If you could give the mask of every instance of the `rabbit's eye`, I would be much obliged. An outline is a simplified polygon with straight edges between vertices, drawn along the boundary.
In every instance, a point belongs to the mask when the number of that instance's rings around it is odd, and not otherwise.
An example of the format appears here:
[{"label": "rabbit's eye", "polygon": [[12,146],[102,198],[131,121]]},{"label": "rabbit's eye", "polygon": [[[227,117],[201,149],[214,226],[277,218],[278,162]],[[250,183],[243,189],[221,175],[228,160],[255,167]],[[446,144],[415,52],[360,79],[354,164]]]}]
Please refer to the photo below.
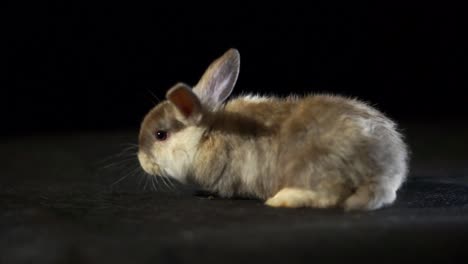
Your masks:
[{"label": "rabbit's eye", "polygon": [[156,130],[155,136],[158,141],[163,141],[167,139],[168,135],[167,131],[159,130],[157,132]]}]

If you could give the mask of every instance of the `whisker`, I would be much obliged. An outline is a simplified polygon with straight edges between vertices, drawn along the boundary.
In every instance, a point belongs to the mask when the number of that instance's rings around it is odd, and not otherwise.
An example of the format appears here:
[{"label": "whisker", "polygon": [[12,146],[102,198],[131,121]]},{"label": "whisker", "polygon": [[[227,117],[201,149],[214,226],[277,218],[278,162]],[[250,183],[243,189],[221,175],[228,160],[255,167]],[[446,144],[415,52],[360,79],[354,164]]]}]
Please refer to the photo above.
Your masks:
[{"label": "whisker", "polygon": [[135,157],[131,156],[133,157],[122,159],[124,160],[117,161],[101,167],[100,169],[106,169],[111,167],[120,166],[120,167],[124,165],[123,163],[128,163],[129,161],[133,161],[137,159],[137,157]]},{"label": "whisker", "polygon": [[156,185],[161,187],[160,180],[159,180],[161,176],[162,175],[157,175],[159,176],[154,177]]},{"label": "whisker", "polygon": [[151,180],[151,182],[155,192],[157,191],[157,190],[154,180],[155,177],[152,177]]},{"label": "whisker", "polygon": [[120,182],[129,176],[130,176],[130,174],[126,174],[128,175],[125,175],[110,185],[110,187],[112,187],[116,184]]},{"label": "whisker", "polygon": [[108,163],[98,167],[97,169],[100,170],[104,170],[109,169],[114,167],[117,168],[125,168],[131,165],[138,164],[138,162],[134,162],[138,159],[137,158],[132,156],[133,157],[127,157],[120,160],[117,160],[113,162]]},{"label": "whisker", "polygon": [[171,180],[169,177],[165,176],[163,176],[164,182],[165,180],[166,186],[167,186],[169,190],[174,190],[174,186],[172,185]]},{"label": "whisker", "polygon": [[168,181],[172,188],[172,190],[176,190],[177,189],[175,185],[173,180],[169,178],[168,177]]},{"label": "whisker", "polygon": [[[112,159],[121,157],[127,155],[135,155],[137,154],[133,151],[131,150],[135,150],[138,148],[131,146],[133,147],[128,147],[123,149],[119,152],[115,154],[111,155],[108,156],[97,162],[98,164],[107,162],[108,161]],[[128,152],[131,151],[130,153]]]},{"label": "whisker", "polygon": [[156,98],[156,102],[152,100],[152,101],[155,105],[159,103],[161,101],[152,91],[147,88],[145,89],[152,95],[155,100]]},{"label": "whisker", "polygon": [[162,175],[159,176],[160,182],[162,182],[163,185],[160,186],[163,187],[167,188],[167,185],[164,179],[164,176]]},{"label": "whisker", "polygon": [[140,168],[137,164],[133,169],[129,169],[127,173],[125,174],[131,175],[129,176],[133,177],[139,172]]},{"label": "whisker", "polygon": [[112,190],[114,186],[121,182],[129,177],[134,177],[135,175],[139,170],[139,166],[137,165],[128,169],[120,175],[124,175],[118,179],[109,186],[111,190]]},{"label": "whisker", "polygon": [[140,187],[143,183],[143,181],[145,177],[145,173],[144,172],[139,174],[138,187]]},{"label": "whisker", "polygon": [[139,146],[138,144],[132,143],[124,143],[119,145],[123,147],[128,146],[130,148],[138,148]]},{"label": "whisker", "polygon": [[149,179],[148,175],[145,175],[145,183],[143,187],[143,191],[146,191],[146,188],[148,184]]},{"label": "whisker", "polygon": [[161,174],[161,181],[163,182],[167,189],[170,189],[168,184],[167,183],[166,179],[167,175],[166,171],[165,170],[162,176]]}]

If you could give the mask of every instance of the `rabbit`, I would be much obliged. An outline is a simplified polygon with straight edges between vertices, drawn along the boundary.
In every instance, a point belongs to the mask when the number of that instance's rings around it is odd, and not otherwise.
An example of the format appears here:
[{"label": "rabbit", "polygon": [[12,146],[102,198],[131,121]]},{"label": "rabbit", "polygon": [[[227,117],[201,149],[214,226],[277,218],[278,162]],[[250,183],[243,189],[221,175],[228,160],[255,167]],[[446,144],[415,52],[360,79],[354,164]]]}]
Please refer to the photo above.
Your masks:
[{"label": "rabbit", "polygon": [[267,206],[295,208],[303,207],[322,208],[341,208],[345,210],[372,210],[391,205],[396,198],[397,191],[404,181],[408,171],[408,150],[401,134],[397,131],[395,123],[374,108],[358,100],[332,95],[291,96],[283,98],[272,96],[244,95],[228,100],[237,81],[240,64],[240,53],[235,49],[230,49],[210,65],[198,83],[191,89],[187,84],[178,83],[168,90],[165,100],[156,105],[143,119],[139,135],[138,159],[143,170],[150,175],[170,177],[182,183],[195,183],[206,190],[216,193],[222,197],[244,197],[262,200]]}]

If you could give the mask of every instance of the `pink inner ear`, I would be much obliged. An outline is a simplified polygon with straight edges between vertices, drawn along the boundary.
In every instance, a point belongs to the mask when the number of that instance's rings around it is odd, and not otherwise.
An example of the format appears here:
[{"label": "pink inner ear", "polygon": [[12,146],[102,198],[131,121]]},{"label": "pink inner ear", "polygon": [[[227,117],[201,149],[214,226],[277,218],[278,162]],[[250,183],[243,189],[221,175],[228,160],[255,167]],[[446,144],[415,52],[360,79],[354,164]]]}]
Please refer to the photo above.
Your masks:
[{"label": "pink inner ear", "polygon": [[168,99],[175,105],[184,116],[188,118],[192,115],[194,111],[197,106],[197,98],[195,98],[195,95],[191,93],[188,89],[184,87],[179,87],[181,88],[172,89],[168,95]]}]

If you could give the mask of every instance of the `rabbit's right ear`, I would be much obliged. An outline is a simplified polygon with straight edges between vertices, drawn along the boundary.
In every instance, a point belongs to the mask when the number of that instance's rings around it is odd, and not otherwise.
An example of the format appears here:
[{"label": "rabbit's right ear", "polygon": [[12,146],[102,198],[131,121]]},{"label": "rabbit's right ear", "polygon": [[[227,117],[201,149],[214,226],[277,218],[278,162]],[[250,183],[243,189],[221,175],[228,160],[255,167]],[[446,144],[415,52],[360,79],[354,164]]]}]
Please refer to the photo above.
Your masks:
[{"label": "rabbit's right ear", "polygon": [[187,124],[194,125],[198,124],[202,118],[202,109],[201,104],[198,98],[192,91],[188,85],[182,83],[178,83],[166,92],[166,99],[171,102],[177,109],[181,116],[180,120]]},{"label": "rabbit's right ear", "polygon": [[229,97],[236,83],[238,77],[240,65],[240,53],[235,49],[230,49],[210,65],[196,86],[194,87],[193,91],[200,99],[203,106],[210,110],[215,110]]}]

